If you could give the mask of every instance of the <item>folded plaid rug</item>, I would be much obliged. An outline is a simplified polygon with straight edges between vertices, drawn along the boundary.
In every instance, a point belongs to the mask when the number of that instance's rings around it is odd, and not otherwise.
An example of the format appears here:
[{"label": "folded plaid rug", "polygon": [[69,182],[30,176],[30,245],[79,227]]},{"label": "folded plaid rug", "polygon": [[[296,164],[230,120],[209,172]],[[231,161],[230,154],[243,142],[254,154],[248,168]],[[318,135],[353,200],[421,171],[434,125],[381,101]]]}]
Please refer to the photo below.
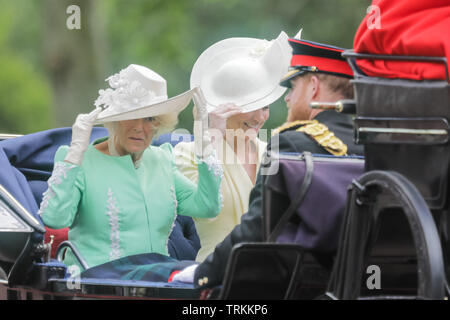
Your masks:
[{"label": "folded plaid rug", "polygon": [[177,270],[181,270],[190,265],[195,264],[195,261],[187,260],[180,261],[170,257],[156,253],[149,253],[145,254],[141,254],[125,257],[90,268],[81,273],[81,278],[114,279],[143,281],[160,282],[167,282],[172,272]]}]

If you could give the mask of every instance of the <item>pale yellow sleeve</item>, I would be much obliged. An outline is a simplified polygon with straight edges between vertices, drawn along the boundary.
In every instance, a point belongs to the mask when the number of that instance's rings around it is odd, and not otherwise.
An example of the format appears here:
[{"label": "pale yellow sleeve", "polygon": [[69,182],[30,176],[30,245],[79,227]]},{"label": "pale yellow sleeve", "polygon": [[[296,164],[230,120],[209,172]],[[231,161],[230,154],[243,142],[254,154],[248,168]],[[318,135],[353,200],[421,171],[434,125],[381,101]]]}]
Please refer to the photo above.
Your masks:
[{"label": "pale yellow sleeve", "polygon": [[180,142],[174,147],[173,151],[175,158],[175,163],[181,173],[194,183],[198,183],[198,168],[197,164],[195,160],[194,146],[194,142]]}]

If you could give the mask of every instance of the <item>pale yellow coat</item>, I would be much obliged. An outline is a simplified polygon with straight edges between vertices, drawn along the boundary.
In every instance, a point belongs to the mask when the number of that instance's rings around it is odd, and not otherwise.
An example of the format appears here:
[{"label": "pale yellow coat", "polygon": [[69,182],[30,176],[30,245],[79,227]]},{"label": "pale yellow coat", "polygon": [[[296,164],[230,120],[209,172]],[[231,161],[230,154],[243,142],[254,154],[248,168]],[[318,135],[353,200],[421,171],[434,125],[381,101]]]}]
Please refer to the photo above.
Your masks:
[{"label": "pale yellow coat", "polygon": [[[194,218],[195,224],[201,243],[201,247],[197,255],[196,261],[202,262],[208,255],[214,251],[215,246],[221,242],[233,229],[238,224],[240,224],[242,215],[247,212],[248,208],[250,191],[253,187],[253,183],[231,147],[222,139],[222,148],[223,152],[218,152],[219,161],[222,165],[223,169],[223,176],[221,184],[222,202],[223,206],[218,216],[214,218]],[[194,151],[194,142],[181,142],[174,147],[175,162],[181,172],[192,181],[196,183],[198,179],[198,174]],[[258,155],[257,164],[257,170],[258,170],[264,153],[268,144],[256,138],[255,143]]]}]

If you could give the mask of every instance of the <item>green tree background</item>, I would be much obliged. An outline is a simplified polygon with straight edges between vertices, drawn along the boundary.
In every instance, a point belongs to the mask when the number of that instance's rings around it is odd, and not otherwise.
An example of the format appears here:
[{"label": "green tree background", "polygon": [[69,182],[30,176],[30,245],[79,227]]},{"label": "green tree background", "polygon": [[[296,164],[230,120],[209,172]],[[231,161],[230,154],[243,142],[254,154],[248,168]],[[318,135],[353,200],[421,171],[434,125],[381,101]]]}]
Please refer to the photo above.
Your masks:
[{"label": "green tree background", "polygon": [[[78,113],[91,111],[99,90],[106,87],[105,78],[132,63],[145,65],[159,73],[167,80],[169,97],[188,89],[191,69],[197,58],[207,47],[220,40],[231,37],[250,37],[274,39],[282,29],[291,37],[303,28],[302,38],[344,47],[351,49],[354,35],[370,4],[368,0],[41,0],[0,0],[0,133],[15,133],[24,134],[56,127],[70,126]],[[264,127],[273,128],[284,122],[287,112],[284,102],[280,100],[271,106],[271,116]],[[66,26],[66,20],[71,15],[65,12],[70,4],[77,4],[81,9],[81,30],[69,30]],[[192,105],[180,114],[178,127],[192,130]]]}]

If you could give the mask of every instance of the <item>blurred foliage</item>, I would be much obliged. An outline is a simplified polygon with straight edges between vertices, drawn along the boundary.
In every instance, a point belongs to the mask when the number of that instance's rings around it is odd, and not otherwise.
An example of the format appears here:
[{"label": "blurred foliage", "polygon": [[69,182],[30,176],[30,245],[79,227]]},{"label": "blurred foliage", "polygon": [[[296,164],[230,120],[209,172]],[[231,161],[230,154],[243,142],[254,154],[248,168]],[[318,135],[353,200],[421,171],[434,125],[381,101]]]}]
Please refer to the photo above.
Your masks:
[{"label": "blurred foliage", "polygon": [[51,114],[50,110],[51,104],[51,91],[50,87],[44,78],[34,70],[32,65],[26,61],[17,57],[0,53],[0,85],[0,132],[9,133],[25,134],[50,128],[51,126]]},{"label": "blurred foliage", "polygon": [[34,20],[32,8],[22,1],[15,2],[1,0],[0,5],[0,17],[0,132],[24,134],[50,128],[52,124],[51,119],[51,89],[48,81],[43,74],[43,70],[38,68],[39,64],[39,54],[36,50],[39,31],[36,24],[21,25],[16,17],[24,15],[30,17],[30,22]]},{"label": "blurred foliage", "polygon": [[[353,46],[353,36],[371,1],[366,0],[188,0],[96,0],[97,9],[96,21],[102,24],[99,36],[106,46],[102,62],[106,62],[106,73],[100,77],[105,78],[132,63],[145,65],[159,73],[167,79],[169,96],[173,96],[189,88],[190,71],[198,56],[208,47],[216,42],[229,37],[250,37],[274,39],[282,29],[290,36],[294,36],[299,29],[303,28],[302,38],[349,48]],[[61,122],[56,124],[49,112],[55,113],[56,106],[52,104],[58,87],[50,81],[44,62],[49,53],[44,48],[44,21],[54,18],[44,10],[40,10],[41,0],[0,0],[0,131],[28,133],[32,131],[61,126]],[[280,100],[271,106],[271,116],[264,127],[273,128],[284,122],[287,113],[284,102]],[[192,105],[180,114],[179,127],[192,130]],[[81,85],[73,95],[79,97],[91,97]],[[81,11],[82,29],[94,24],[85,24],[86,12]],[[68,115],[68,123],[73,122],[73,117]],[[61,12],[62,17],[67,17],[66,12]],[[53,92],[49,95],[49,86]]]}]

